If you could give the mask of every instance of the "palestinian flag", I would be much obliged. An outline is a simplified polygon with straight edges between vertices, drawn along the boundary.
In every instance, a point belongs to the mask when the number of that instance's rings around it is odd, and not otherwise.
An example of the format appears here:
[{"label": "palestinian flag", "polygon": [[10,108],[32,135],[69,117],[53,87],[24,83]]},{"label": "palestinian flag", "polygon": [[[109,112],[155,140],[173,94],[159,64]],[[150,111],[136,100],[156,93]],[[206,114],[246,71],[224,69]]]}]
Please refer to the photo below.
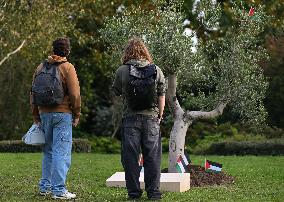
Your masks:
[{"label": "palestinian flag", "polygon": [[206,171],[221,172],[222,168],[222,164],[211,161],[205,159],[205,169]]},{"label": "palestinian flag", "polygon": [[184,151],[184,155],[183,159],[187,160],[188,164],[187,164],[188,166],[188,168],[191,162],[190,156],[189,155],[186,151],[185,149]]},{"label": "palestinian flag", "polygon": [[185,151],[184,155],[180,155],[178,159],[176,164],[176,168],[179,173],[182,173],[189,172],[189,168],[191,161],[188,154]]}]

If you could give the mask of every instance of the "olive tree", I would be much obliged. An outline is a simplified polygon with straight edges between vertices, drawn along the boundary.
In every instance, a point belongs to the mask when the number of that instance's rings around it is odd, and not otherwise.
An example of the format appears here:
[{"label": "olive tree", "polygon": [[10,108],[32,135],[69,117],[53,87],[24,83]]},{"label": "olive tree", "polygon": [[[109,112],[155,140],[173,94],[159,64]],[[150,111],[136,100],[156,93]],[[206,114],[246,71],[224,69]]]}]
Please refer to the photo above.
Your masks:
[{"label": "olive tree", "polygon": [[[185,138],[188,127],[196,120],[216,118],[221,115],[225,107],[229,105],[232,110],[237,113],[243,122],[257,127],[264,123],[266,115],[262,101],[264,97],[267,84],[261,69],[258,64],[259,60],[265,57],[265,50],[258,45],[258,35],[263,29],[265,17],[261,7],[257,8],[253,16],[248,15],[248,11],[236,6],[232,9],[234,18],[238,19],[238,23],[232,26],[223,36],[214,40],[209,37],[205,40],[200,40],[197,47],[197,51],[192,51],[192,38],[184,33],[184,27],[182,23],[185,19],[181,4],[178,0],[169,2],[154,3],[152,9],[144,9],[140,7],[131,7],[109,19],[105,27],[102,31],[102,37],[109,45],[109,65],[112,71],[119,66],[123,48],[130,37],[137,36],[143,39],[151,51],[154,61],[163,71],[167,78],[167,87],[166,100],[171,110],[174,121],[170,135],[169,152],[169,172],[176,172],[175,166],[178,157],[184,153]],[[212,32],[218,30],[221,11],[220,5],[210,0],[201,0],[196,8],[200,22],[206,29]],[[183,106],[177,98],[177,92],[185,99],[193,104],[190,106]]]}]

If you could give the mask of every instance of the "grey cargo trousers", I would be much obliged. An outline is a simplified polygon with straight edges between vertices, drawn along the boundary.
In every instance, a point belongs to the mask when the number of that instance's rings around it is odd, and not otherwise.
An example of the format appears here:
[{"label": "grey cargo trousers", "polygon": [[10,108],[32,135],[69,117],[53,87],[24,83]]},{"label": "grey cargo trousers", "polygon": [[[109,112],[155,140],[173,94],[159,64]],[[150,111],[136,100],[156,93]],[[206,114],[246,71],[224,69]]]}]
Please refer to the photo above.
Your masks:
[{"label": "grey cargo trousers", "polygon": [[121,158],[125,173],[126,186],[128,191],[128,196],[131,198],[138,198],[142,195],[142,191],[140,187],[139,178],[140,174],[140,170],[138,162],[140,153],[142,149],[144,164],[144,173],[145,189],[147,193],[148,198],[157,199],[161,198],[161,193],[159,189],[160,188],[161,158],[162,151],[161,148],[161,143],[160,126],[158,122],[158,118],[151,116],[137,114],[137,115],[126,116],[123,120],[122,127],[122,154]]}]

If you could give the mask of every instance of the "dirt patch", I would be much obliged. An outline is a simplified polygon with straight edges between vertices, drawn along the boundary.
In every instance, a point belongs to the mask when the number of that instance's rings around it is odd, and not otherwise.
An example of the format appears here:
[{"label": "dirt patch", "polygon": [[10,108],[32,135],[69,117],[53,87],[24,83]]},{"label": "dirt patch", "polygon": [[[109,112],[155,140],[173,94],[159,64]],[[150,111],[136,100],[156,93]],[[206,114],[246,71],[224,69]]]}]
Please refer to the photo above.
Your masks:
[{"label": "dirt patch", "polygon": [[[202,167],[198,165],[190,165],[190,167],[189,171],[191,175],[190,177],[191,182],[190,186],[192,187],[196,187],[209,186],[216,185],[233,184],[234,182],[234,177],[226,174],[227,173],[222,172],[218,173],[210,172],[206,172],[204,167]],[[168,171],[168,169],[166,168],[161,171],[163,173],[167,173]]]}]

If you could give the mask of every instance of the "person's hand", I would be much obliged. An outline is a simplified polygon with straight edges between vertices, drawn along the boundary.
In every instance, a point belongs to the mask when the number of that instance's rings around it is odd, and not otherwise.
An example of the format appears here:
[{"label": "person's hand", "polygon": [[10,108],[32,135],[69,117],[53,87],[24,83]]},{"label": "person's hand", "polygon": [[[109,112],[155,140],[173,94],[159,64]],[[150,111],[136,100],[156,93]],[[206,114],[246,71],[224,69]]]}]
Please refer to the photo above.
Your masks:
[{"label": "person's hand", "polygon": [[77,127],[77,126],[79,123],[79,118],[74,118],[73,121],[72,125],[75,127]]}]

